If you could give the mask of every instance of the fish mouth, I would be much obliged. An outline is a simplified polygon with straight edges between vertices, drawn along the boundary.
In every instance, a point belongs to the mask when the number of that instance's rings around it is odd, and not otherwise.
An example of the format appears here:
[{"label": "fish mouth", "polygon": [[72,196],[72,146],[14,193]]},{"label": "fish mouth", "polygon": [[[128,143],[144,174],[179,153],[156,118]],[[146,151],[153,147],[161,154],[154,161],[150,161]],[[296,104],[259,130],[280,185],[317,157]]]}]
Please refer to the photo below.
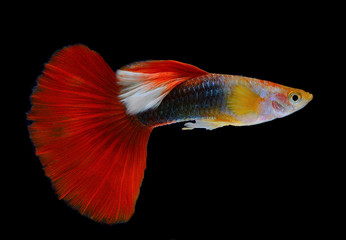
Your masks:
[{"label": "fish mouth", "polygon": [[302,99],[306,102],[310,102],[313,98],[313,94],[312,94],[308,92],[303,92],[302,95]]},{"label": "fish mouth", "polygon": [[310,101],[313,99],[313,94],[307,93],[307,100]]}]

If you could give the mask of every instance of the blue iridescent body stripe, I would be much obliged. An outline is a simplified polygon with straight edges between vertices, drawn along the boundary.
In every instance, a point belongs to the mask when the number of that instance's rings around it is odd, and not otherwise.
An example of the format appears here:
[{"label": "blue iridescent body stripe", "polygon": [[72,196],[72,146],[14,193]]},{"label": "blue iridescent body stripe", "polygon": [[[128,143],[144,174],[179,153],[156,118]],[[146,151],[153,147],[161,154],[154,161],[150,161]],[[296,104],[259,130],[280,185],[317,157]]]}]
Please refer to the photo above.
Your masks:
[{"label": "blue iridescent body stripe", "polygon": [[224,79],[218,74],[211,74],[209,75],[203,76],[188,80],[177,86],[166,96],[158,107],[138,114],[136,116],[144,125],[151,126],[159,125],[167,123],[191,120],[193,119],[208,118],[223,112],[227,106],[225,98],[226,96]]}]

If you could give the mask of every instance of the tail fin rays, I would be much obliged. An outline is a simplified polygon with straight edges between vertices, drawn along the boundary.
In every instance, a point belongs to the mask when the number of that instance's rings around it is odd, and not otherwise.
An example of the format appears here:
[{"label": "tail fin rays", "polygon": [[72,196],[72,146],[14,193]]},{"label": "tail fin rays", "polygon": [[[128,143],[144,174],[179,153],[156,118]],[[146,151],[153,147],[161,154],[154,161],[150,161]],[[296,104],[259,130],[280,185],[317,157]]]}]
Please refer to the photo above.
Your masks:
[{"label": "tail fin rays", "polygon": [[120,91],[115,74],[100,55],[83,45],[74,45],[56,52],[46,65],[42,75],[38,79],[38,85],[31,98],[33,106],[27,118],[34,122],[29,128],[31,137],[46,174],[50,178],[58,196],[83,214],[97,221],[111,224],[128,221],[133,214],[146,164],[146,146],[152,129],[142,125],[133,117],[127,115],[125,108],[118,98]]}]

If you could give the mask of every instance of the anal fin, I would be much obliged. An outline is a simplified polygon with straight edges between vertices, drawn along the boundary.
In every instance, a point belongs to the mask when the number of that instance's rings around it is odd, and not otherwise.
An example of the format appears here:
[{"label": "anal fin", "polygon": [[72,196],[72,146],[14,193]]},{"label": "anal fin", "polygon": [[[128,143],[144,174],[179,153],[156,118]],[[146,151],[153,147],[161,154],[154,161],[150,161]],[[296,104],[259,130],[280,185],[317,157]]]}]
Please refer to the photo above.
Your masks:
[{"label": "anal fin", "polygon": [[195,123],[191,122],[189,122],[185,124],[183,129],[181,130],[190,130],[198,128],[203,128],[209,130],[214,130],[214,129],[226,126],[231,125],[237,126],[241,124],[241,122],[237,120],[230,116],[221,116],[223,117],[205,119],[201,119],[195,120]]}]

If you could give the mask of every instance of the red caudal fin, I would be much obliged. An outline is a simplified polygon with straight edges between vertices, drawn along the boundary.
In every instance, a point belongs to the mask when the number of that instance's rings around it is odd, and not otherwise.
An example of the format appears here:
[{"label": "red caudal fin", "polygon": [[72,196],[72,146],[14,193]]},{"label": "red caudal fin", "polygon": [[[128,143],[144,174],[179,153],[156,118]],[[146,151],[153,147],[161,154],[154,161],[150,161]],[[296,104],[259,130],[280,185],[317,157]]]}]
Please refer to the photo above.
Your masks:
[{"label": "red caudal fin", "polygon": [[96,221],[111,224],[128,221],[133,214],[146,166],[146,152],[147,142],[152,129],[141,125],[135,118],[127,115],[125,107],[119,100],[118,96],[120,91],[114,71],[108,66],[100,55],[83,45],[74,45],[56,52],[46,65],[42,75],[38,79],[38,84],[31,98],[32,102],[32,108],[27,119],[34,121],[29,128],[31,137],[46,174],[50,178],[58,196],[82,214],[87,216]]},{"label": "red caudal fin", "polygon": [[134,115],[147,110],[158,107],[166,95],[175,87],[181,83],[189,79],[208,74],[208,73],[192,65],[171,60],[158,60],[154,61],[146,61],[134,63],[117,70],[116,74],[119,81],[123,88],[120,97],[121,101],[126,105],[128,115]]}]

